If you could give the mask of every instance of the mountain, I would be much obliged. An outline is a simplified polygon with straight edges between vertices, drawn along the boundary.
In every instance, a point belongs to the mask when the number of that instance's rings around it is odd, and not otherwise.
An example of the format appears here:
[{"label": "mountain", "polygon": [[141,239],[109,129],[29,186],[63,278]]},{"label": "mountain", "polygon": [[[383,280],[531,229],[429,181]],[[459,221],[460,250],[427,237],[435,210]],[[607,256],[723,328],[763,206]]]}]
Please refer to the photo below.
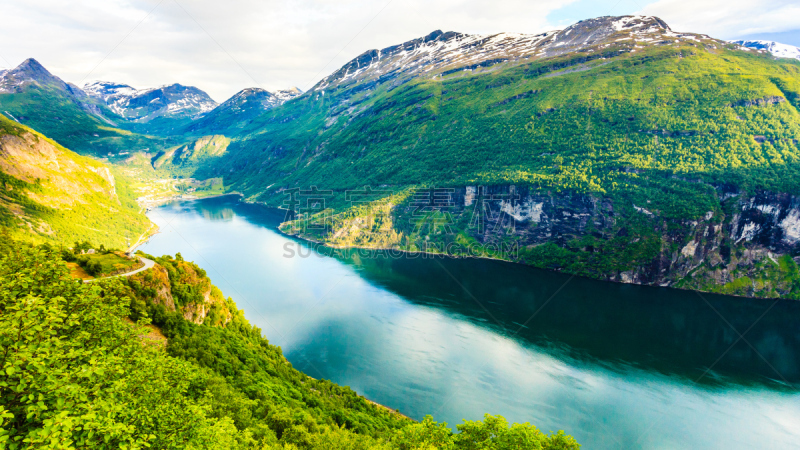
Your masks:
[{"label": "mountain", "polygon": [[[125,84],[102,81],[87,83],[82,89],[55,76],[34,59],[28,59],[14,69],[0,72],[0,111],[6,116],[35,129],[80,153],[109,158],[115,161],[126,161],[130,154],[162,155],[181,146],[193,146],[198,139],[224,133],[233,134],[262,113],[302,94],[299,89],[293,88],[271,92],[256,88],[243,90],[219,106],[206,92],[194,87],[175,84],[149,89],[137,89]],[[181,164],[181,174],[186,169]],[[178,167],[168,164],[165,168]]]},{"label": "mountain", "polygon": [[215,108],[217,104],[207,93],[195,87],[174,84],[155,88],[138,90],[127,85],[101,81],[95,81],[85,85],[83,89],[89,96],[105,103],[114,113],[126,119],[137,122],[148,122],[159,117],[182,118],[190,118],[197,117]]},{"label": "mountain", "polygon": [[15,237],[29,241],[70,245],[76,241],[87,239],[110,247],[125,248],[149,228],[149,220],[140,212],[133,193],[126,179],[102,163],[77,155],[31,129],[0,116],[0,228],[7,230]]},{"label": "mountain", "polygon": [[[509,34],[475,35],[439,31],[399,45],[362,53],[300,97],[255,117],[237,133],[222,158],[196,172],[195,178],[224,177],[225,185],[254,201],[281,206],[289,189],[331,189],[322,231],[293,228],[299,235],[339,246],[394,247],[411,250],[452,245],[489,256],[606,280],[679,287],[759,297],[800,297],[800,281],[793,256],[800,253],[800,148],[800,61],[781,59],[701,34],[675,32],[656,17],[626,16],[590,19],[557,31],[534,35]],[[430,203],[422,210],[421,199],[432,197],[438,188],[445,189],[447,208]],[[436,210],[447,227],[420,224]],[[429,188],[427,196],[413,194],[420,187]],[[354,189],[361,193],[359,203],[352,202]],[[363,206],[366,200],[375,202],[373,211]],[[499,252],[506,245],[517,252]]]},{"label": "mountain", "polygon": [[60,90],[78,97],[87,97],[77,86],[65,82],[59,78],[53,75],[36,60],[31,57],[15,68],[0,73],[0,94],[17,93],[23,92],[29,85],[36,85],[42,87],[54,88]]},{"label": "mountain", "polygon": [[[687,39],[702,41],[707,40],[708,36],[672,32],[664,22],[654,17],[627,16],[623,17],[604,17],[582,21],[562,30],[533,35],[514,33],[502,33],[487,35],[473,35],[437,30],[424,37],[379,50],[366,51],[314,86],[311,90],[316,91],[336,88],[358,90],[369,89],[380,84],[390,83],[395,87],[414,77],[432,78],[446,76],[460,72],[470,72],[501,64],[505,67],[516,64],[578,52],[595,53],[600,57],[604,48],[611,46],[615,38],[641,43]],[[622,51],[636,51],[626,48]]]},{"label": "mountain", "polygon": [[55,91],[61,94],[87,113],[94,116],[107,123],[113,123],[104,117],[99,108],[91,102],[85,93],[74,84],[68,83],[53,75],[35,59],[29,58],[13,69],[0,73],[0,94],[19,94],[27,92],[32,88]]},{"label": "mountain", "polygon": [[783,58],[791,58],[800,59],[800,48],[793,46],[772,41],[760,40],[736,40],[731,42],[742,46],[748,48],[763,50],[772,54],[773,56]]},{"label": "mountain", "polygon": [[211,135],[209,136],[203,136],[183,145],[174,147],[158,153],[151,159],[150,163],[154,169],[168,170],[169,174],[183,176],[189,175],[200,166],[204,164],[211,164],[224,155],[227,148],[231,141],[223,135]]},{"label": "mountain", "polygon": [[61,144],[82,154],[116,157],[120,153],[125,154],[138,150],[150,150],[154,152],[181,142],[169,137],[162,137],[131,132],[127,119],[118,115],[103,102],[89,96],[81,89],[52,74],[34,59],[28,59],[17,67],[0,74],[0,110],[5,114],[57,141]]},{"label": "mountain", "polygon": [[289,89],[272,92],[259,88],[247,88],[240,91],[208,113],[189,124],[185,131],[192,133],[198,133],[209,134],[222,132],[230,134],[242,128],[264,112],[281,105],[287,101],[302,95],[302,91],[294,87]]},{"label": "mountain", "polygon": [[290,100],[303,94],[303,91],[296,87],[292,87],[290,88],[276,91],[272,94],[283,102]]}]

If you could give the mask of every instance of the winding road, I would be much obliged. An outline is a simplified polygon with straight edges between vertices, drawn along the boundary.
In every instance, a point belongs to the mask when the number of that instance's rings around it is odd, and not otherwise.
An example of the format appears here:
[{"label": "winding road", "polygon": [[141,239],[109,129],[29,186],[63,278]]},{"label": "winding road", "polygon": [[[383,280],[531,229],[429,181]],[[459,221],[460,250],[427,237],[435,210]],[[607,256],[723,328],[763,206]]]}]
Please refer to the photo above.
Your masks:
[{"label": "winding road", "polygon": [[140,268],[133,271],[115,275],[105,277],[89,279],[90,280],[83,280],[86,282],[91,282],[106,279],[117,277],[125,277],[133,275],[151,268],[154,266],[155,262],[152,260],[140,256],[136,256],[144,263],[144,266]]}]

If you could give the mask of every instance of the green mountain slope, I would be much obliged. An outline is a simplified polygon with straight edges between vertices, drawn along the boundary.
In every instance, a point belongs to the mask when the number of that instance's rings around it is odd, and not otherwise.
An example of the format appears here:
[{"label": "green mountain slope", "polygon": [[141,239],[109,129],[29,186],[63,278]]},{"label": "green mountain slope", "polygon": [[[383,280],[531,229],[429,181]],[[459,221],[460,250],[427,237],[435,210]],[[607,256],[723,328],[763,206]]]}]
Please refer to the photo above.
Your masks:
[{"label": "green mountain slope", "polygon": [[29,128],[0,117],[0,219],[0,226],[11,235],[24,240],[70,245],[76,241],[88,239],[108,247],[127,247],[149,228],[150,222],[139,210],[134,194],[127,180],[110,167],[86,157],[77,155]]},{"label": "green mountain slope", "polygon": [[296,182],[313,184],[324,180],[329,187],[344,188],[370,184],[407,185],[411,184],[529,182],[566,189],[600,192],[611,190],[621,168],[699,174],[733,180],[745,178],[755,186],[776,189],[795,188],[791,177],[757,176],[758,171],[791,170],[792,154],[797,148],[800,63],[789,60],[777,61],[747,52],[677,40],[667,45],[641,45],[625,41],[607,45],[599,55],[583,52],[467,74],[415,78],[400,87],[379,85],[362,94],[346,88],[311,92],[300,101],[292,102],[264,116],[238,144],[244,151],[232,156],[228,165],[238,170],[233,176],[240,185],[254,184],[247,192],[259,193],[255,180],[288,186]]},{"label": "green mountain slope", "polygon": [[[316,187],[335,190],[327,205],[335,206],[325,232],[308,232],[308,236],[341,245],[393,245],[416,250],[425,242],[516,243],[520,251],[508,256],[484,249],[478,252],[603,279],[651,284],[674,285],[756,296],[797,295],[794,257],[797,253],[797,207],[800,125],[800,64],[793,60],[780,60],[701,35],[674,32],[657,18],[607,17],[582,22],[559,32],[532,37],[501,35],[481,39],[441,32],[396,47],[364,53],[301,97],[255,119],[231,145],[222,163],[200,173],[207,176],[225,176],[225,184],[255,200],[280,205],[287,189]],[[453,209],[438,211],[449,214],[449,231],[422,231],[408,187],[453,187]],[[360,226],[357,234],[345,230],[360,213],[349,208],[344,191],[367,185],[396,195],[381,227]],[[517,221],[515,232],[489,233],[469,226],[474,213],[473,192],[486,192],[478,196],[493,224]],[[776,263],[780,255],[788,255],[787,268]],[[506,204],[497,196],[514,193]],[[467,51],[482,48],[472,60]]]},{"label": "green mountain slope", "polygon": [[11,118],[48,136],[68,148],[82,154],[112,158],[121,157],[139,151],[154,153],[182,142],[182,136],[178,135],[170,137],[168,131],[185,123],[180,121],[176,124],[166,119],[166,124],[154,123],[151,128],[156,131],[164,131],[163,135],[146,134],[151,131],[142,127],[113,112],[104,102],[89,96],[81,89],[65,82],[53,75],[32,57],[0,77],[0,111],[6,117]]},{"label": "green mountain slope", "polygon": [[156,169],[168,170],[171,174],[179,174],[184,175],[193,173],[198,168],[205,164],[212,164],[224,155],[231,140],[222,135],[213,135],[211,136],[204,136],[180,146],[175,147],[158,153],[152,160],[152,166]]},{"label": "green mountain slope", "polygon": [[[576,450],[580,445],[561,432],[547,436],[527,423],[509,426],[503,418],[487,416],[485,421],[460,424],[460,435],[429,419],[419,424],[364,399],[349,389],[324,380],[315,380],[293,368],[277,347],[270,345],[257,328],[251,326],[229,298],[225,301],[200,268],[177,257],[156,258],[158,265],[133,279],[109,279],[93,284],[75,283],[57,251],[5,239],[0,241],[0,344],[5,351],[0,362],[0,444],[3,448],[78,449],[144,448],[243,449],[470,449],[474,448]],[[196,312],[198,303],[211,307],[207,316],[184,315]],[[164,334],[147,324],[151,318]],[[210,299],[202,297],[211,288]]]}]

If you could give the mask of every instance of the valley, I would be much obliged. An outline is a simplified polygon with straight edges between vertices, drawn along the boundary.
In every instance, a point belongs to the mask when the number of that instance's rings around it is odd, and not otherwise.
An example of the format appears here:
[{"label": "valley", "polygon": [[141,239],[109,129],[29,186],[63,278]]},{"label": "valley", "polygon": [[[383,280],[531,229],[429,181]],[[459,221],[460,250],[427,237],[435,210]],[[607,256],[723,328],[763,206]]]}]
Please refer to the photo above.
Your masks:
[{"label": "valley", "polygon": [[[500,34],[481,36],[439,31],[383,50],[370,50],[323,79],[309,91],[245,89],[219,105],[197,88],[174,85],[145,91],[109,81],[88,84],[83,92],[50,74],[34,60],[3,76],[8,80],[35,79],[28,87],[19,81],[0,105],[21,118],[38,123],[14,96],[59,95],[75,112],[70,115],[75,122],[106,121],[92,137],[68,135],[78,151],[94,154],[144,180],[163,180],[144,187],[142,202],[152,206],[179,195],[205,196],[238,191],[249,201],[282,207],[292,189],[329,191],[322,211],[294,211],[309,216],[292,227],[298,235],[333,245],[388,246],[406,250],[471,246],[475,253],[589,277],[620,282],[677,287],[755,297],[798,296],[796,206],[799,122],[798,105],[800,64],[787,56],[785,46],[773,58],[762,44],[724,42],[705,35],[675,32],[662,20],[651,17],[606,17],[583,21],[565,29],[537,35]],[[452,193],[443,206],[413,198],[409,193],[428,190]],[[481,220],[493,224],[489,233],[473,225],[463,212],[479,204]],[[544,200],[554,207],[543,216],[510,212],[540,206]],[[374,202],[393,206],[364,218],[364,205]],[[501,245],[520,248],[514,255],[488,255]],[[359,195],[357,204],[348,195],[365,187],[384,195]],[[462,202],[467,190],[482,192],[474,203]],[[448,230],[437,229],[437,216],[444,217]],[[358,230],[341,227],[359,220]],[[635,234],[637,246],[624,245]]]},{"label": "valley", "polygon": [[790,447],[797,441],[797,302],[800,298],[800,48],[758,39],[721,40],[705,34],[676,31],[657,16],[601,16],[547,32],[474,34],[440,30],[394,45],[365,51],[305,90],[246,87],[222,102],[195,86],[173,83],[145,88],[111,80],[68,83],[32,58],[0,74],[0,343],[9,350],[0,365],[0,446],[55,448],[425,449],[600,448]]}]

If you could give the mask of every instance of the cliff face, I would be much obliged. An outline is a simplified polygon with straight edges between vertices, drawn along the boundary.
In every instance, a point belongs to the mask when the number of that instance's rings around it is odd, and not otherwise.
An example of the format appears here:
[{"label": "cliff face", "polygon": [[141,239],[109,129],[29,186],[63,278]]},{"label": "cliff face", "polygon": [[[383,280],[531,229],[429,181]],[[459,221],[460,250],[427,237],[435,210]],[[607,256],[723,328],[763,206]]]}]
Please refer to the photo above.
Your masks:
[{"label": "cliff face", "polygon": [[[454,205],[463,205],[463,211],[454,210],[455,217],[477,207],[484,209],[484,229],[466,230],[477,240],[484,243],[512,240],[520,246],[519,254],[510,254],[508,258],[534,265],[579,273],[597,278],[628,283],[682,287],[759,297],[797,295],[797,266],[792,257],[800,253],[800,199],[796,196],[763,192],[750,196],[743,193],[726,191],[724,186],[716,188],[719,207],[696,220],[682,220],[663,217],[646,203],[617,206],[611,199],[597,196],[545,193],[503,186],[479,192],[477,186],[456,190]],[[561,260],[570,253],[587,264],[587,270],[578,271]],[[557,246],[562,252],[536,251],[539,246]]]},{"label": "cliff face", "polygon": [[148,301],[158,305],[163,305],[167,311],[179,311],[186,320],[198,324],[205,324],[215,326],[225,326],[232,318],[233,301],[226,301],[220,290],[211,284],[210,280],[202,269],[195,264],[166,256],[155,258],[156,263],[152,269],[129,277],[127,281],[133,290]]},{"label": "cliff face", "polygon": [[639,204],[605,196],[546,191],[506,185],[487,187],[471,186],[441,190],[424,190],[411,193],[396,203],[381,202],[359,214],[344,214],[327,218],[328,226],[324,232],[312,233],[307,225],[294,229],[297,234],[333,245],[399,249],[476,256],[488,256],[589,277],[617,282],[685,288],[754,297],[800,297],[800,278],[796,258],[800,253],[800,198],[792,195],[763,192],[751,195],[722,186],[713,187],[717,202],[693,220],[670,217],[645,200]]}]

